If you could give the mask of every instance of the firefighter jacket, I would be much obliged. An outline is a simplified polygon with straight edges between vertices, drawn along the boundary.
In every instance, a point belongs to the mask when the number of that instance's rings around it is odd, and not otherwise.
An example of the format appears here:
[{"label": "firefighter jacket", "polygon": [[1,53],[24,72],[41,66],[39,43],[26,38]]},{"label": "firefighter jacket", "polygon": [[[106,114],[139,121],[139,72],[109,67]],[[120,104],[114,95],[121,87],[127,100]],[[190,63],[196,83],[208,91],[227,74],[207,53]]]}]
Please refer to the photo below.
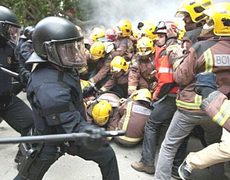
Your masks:
[{"label": "firefighter jacket", "polygon": [[151,112],[150,108],[145,106],[138,101],[134,101],[130,99],[129,99],[119,108],[120,118],[120,119],[118,123],[118,130],[122,130],[126,131],[126,135],[124,136],[116,137],[115,140],[124,145],[134,145],[141,141],[143,139],[144,133],[145,122],[147,121]]},{"label": "firefighter jacket", "polygon": [[95,84],[96,84],[100,81],[102,81],[105,77],[106,79],[106,77],[110,71],[110,63],[112,59],[112,56],[110,55],[106,55],[104,58],[99,60],[95,62],[89,62],[88,66],[91,70],[89,71],[90,73],[91,78],[89,80]]},{"label": "firefighter jacket", "polygon": [[119,102],[120,100],[119,96],[111,92],[105,92],[98,97],[94,103],[90,104],[87,108],[87,122],[94,124],[92,114],[92,110],[95,104],[99,102],[100,100],[104,100],[108,101],[111,105],[113,109],[111,112],[109,119],[109,121],[103,127],[107,130],[116,130],[118,125],[119,115],[118,108],[120,104]]},{"label": "firefighter jacket", "polygon": [[130,61],[134,53],[134,48],[132,40],[128,37],[122,37],[118,39],[114,42],[115,50],[116,51],[112,52],[113,57],[117,56],[121,56],[125,58],[127,60],[125,61]]},{"label": "firefighter jacket", "polygon": [[201,108],[203,110],[207,113],[207,115],[211,117],[214,122],[215,122],[226,129],[226,130],[230,132],[230,101],[224,94],[219,91],[214,91],[206,98],[202,101]]},{"label": "firefighter jacket", "polygon": [[157,71],[157,75],[158,83],[156,88],[153,94],[153,100],[157,100],[160,99],[166,95],[169,94],[173,96],[177,93],[177,87],[174,81],[173,76],[173,72],[172,65],[169,61],[169,58],[164,47],[156,47],[155,56],[155,66]]},{"label": "firefighter jacket", "polygon": [[201,72],[212,72],[216,74],[217,78],[217,82],[219,89],[222,93],[227,94],[230,92],[230,38],[217,38],[213,37],[208,40],[204,41],[196,42],[190,50],[189,54],[183,59],[177,67],[175,67],[174,73],[174,78],[176,82],[180,85],[180,90],[178,94],[176,103],[178,108],[189,111],[194,111],[201,112],[200,107],[202,100],[201,96],[197,95],[194,91],[195,79],[195,75]]},{"label": "firefighter jacket", "polygon": [[141,56],[138,54],[134,55],[131,62],[129,74],[128,79],[128,85],[129,89],[135,90],[138,89],[146,88],[150,90],[154,89],[153,88],[153,84],[156,80],[152,74],[152,73],[155,69],[154,60],[154,54],[151,53],[150,55],[145,57]]},{"label": "firefighter jacket", "polygon": [[103,92],[108,91],[115,87],[120,88],[124,93],[126,95],[129,93],[127,92],[128,86],[128,77],[129,71],[126,72],[122,71],[121,71],[119,75],[113,74],[112,75],[110,79],[105,83],[101,89]]}]

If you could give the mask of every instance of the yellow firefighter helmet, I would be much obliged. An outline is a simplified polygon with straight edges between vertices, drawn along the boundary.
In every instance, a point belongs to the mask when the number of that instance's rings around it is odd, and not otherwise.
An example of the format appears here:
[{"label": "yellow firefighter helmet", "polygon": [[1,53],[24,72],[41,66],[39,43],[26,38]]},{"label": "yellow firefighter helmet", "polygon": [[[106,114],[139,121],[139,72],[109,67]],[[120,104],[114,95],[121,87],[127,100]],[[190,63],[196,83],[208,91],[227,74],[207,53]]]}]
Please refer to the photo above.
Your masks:
[{"label": "yellow firefighter helmet", "polygon": [[105,36],[105,30],[103,28],[95,27],[92,31],[90,35],[90,39],[95,42],[99,40],[100,38],[104,38]]},{"label": "yellow firefighter helmet", "polygon": [[120,72],[122,70],[126,72],[127,71],[129,66],[125,59],[123,57],[119,56],[115,56],[111,62],[110,64],[111,68],[111,72]]},{"label": "yellow firefighter helmet", "polygon": [[95,42],[91,45],[90,50],[91,59],[96,61],[97,60],[104,57],[105,55],[105,47],[104,43],[97,41],[99,42]]},{"label": "yellow firefighter helmet", "polygon": [[140,100],[145,101],[150,103],[151,102],[151,98],[152,96],[150,91],[146,88],[142,89],[140,89],[136,91],[134,96],[132,97],[134,101],[135,99],[135,101]]},{"label": "yellow firefighter helmet", "polygon": [[188,13],[190,16],[193,22],[197,23],[205,19],[206,17],[206,15],[202,12],[206,9],[210,7],[213,3],[213,1],[211,0],[184,0],[182,3],[181,7],[177,10],[176,15],[176,17],[184,17],[185,13]]},{"label": "yellow firefighter helmet", "polygon": [[117,27],[122,37],[129,37],[131,35],[132,31],[132,25],[130,21],[125,19],[121,20],[120,20],[117,25]]},{"label": "yellow firefighter helmet", "polygon": [[156,40],[157,39],[157,35],[155,33],[156,27],[153,23],[149,22],[145,22],[144,20],[143,24],[144,22],[144,25],[141,29],[141,31],[142,35],[143,35],[153,40]]},{"label": "yellow firefighter helmet", "polygon": [[138,53],[140,56],[144,56],[149,55],[149,54],[154,52],[155,50],[153,43],[153,41],[149,38],[147,37],[143,37],[137,41],[137,47]]},{"label": "yellow firefighter helmet", "polygon": [[93,106],[92,112],[92,116],[95,123],[96,124],[100,126],[104,126],[108,121],[109,120],[110,114],[112,111],[112,107],[110,103],[108,101],[104,100],[100,100],[98,103]]},{"label": "yellow firefighter helmet", "polygon": [[212,6],[208,9],[204,11],[204,15],[205,13],[208,17],[207,23],[205,24],[204,29],[206,25],[213,29],[214,34],[218,36],[230,36],[230,3],[224,2],[226,3],[219,3]]}]

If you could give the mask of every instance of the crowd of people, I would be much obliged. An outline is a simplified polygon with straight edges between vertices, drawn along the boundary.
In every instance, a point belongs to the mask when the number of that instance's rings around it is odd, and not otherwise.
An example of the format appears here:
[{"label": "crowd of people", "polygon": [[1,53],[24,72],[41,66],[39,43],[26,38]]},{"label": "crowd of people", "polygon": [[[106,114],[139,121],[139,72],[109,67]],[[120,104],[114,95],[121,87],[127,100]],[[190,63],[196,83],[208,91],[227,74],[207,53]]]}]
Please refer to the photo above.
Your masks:
[{"label": "crowd of people", "polygon": [[[96,162],[100,168],[103,180],[120,180],[116,154],[108,142],[113,141],[121,146],[132,147],[142,142],[141,159],[131,163],[131,167],[137,171],[154,174],[154,180],[169,180],[173,178],[186,180],[190,179],[193,169],[202,169],[208,167],[222,179],[229,179],[230,142],[229,138],[230,124],[230,3],[226,2],[213,4],[212,0],[184,0],[174,16],[183,18],[183,27],[174,21],[161,21],[156,25],[150,20],[142,20],[135,29],[129,19],[122,19],[112,27],[96,27],[91,30],[90,35],[85,35],[83,30],[77,25],[62,17],[52,16],[40,20],[36,25],[27,27],[22,30],[17,17],[11,9],[0,5],[0,117],[22,136],[81,133],[87,133],[97,135],[84,137],[80,140],[64,142],[20,143],[15,159],[19,171],[14,180],[41,180],[52,164],[66,153]],[[191,135],[198,137],[205,149],[198,152],[191,152],[187,155],[187,145]],[[124,136],[108,137],[100,136],[106,131],[118,131],[126,131]],[[17,95],[22,91],[26,92],[31,108],[26,105]],[[155,160],[158,144],[160,148],[159,156],[156,164]],[[159,142],[159,135],[163,135],[163,143]]]}]

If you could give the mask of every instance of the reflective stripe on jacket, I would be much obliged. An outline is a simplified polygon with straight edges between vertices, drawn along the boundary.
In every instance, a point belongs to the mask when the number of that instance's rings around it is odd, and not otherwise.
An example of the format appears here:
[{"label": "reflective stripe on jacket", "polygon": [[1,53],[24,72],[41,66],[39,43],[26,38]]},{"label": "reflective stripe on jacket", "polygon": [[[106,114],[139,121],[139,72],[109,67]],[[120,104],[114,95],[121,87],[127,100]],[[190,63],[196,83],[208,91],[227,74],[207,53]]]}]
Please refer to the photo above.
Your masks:
[{"label": "reflective stripe on jacket", "polygon": [[217,40],[215,39],[205,40],[207,41],[201,41],[193,45],[193,47],[189,50],[190,52],[181,63],[177,68],[173,74],[175,80],[180,86],[180,91],[177,98],[177,105],[179,109],[191,111],[197,111],[201,112],[200,107],[202,100],[203,99],[194,92],[195,82],[195,75],[201,72],[214,72],[217,76],[217,83],[219,87],[219,90],[225,94],[229,94],[230,90],[230,38],[221,38]]},{"label": "reflective stripe on jacket", "polygon": [[151,110],[147,108],[142,105],[137,101],[128,101],[127,103],[123,104],[121,108],[120,107],[120,112],[122,116],[119,121],[118,125],[118,129],[121,130],[125,130],[127,135],[123,136],[116,137],[116,140],[120,142],[120,143],[132,145],[132,144],[136,144],[141,141],[144,135],[144,129],[145,123],[149,117]]},{"label": "reflective stripe on jacket", "polygon": [[218,91],[214,91],[205,99],[203,100],[201,108],[202,109],[211,117],[213,121],[221,126],[223,126],[226,130],[230,132],[230,102],[224,94]]}]

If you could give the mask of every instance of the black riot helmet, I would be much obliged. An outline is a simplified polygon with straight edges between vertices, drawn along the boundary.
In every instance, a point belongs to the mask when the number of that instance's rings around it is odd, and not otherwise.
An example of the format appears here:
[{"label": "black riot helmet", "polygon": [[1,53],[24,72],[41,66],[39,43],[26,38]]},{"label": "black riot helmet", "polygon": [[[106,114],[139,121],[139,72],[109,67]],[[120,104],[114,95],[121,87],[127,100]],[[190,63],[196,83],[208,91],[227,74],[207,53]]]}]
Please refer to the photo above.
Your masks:
[{"label": "black riot helmet", "polygon": [[34,30],[34,27],[32,26],[27,26],[24,30],[23,35],[28,39],[32,39],[32,34]]},{"label": "black riot helmet", "polygon": [[9,9],[3,6],[0,6],[0,36],[4,38],[4,39],[8,41],[9,40],[13,42],[13,43],[17,43],[19,36],[19,30],[20,26],[16,15]]},{"label": "black riot helmet", "polygon": [[85,54],[83,39],[75,25],[66,19],[58,17],[52,17],[47,17],[41,20],[35,27],[32,37],[32,41],[34,49],[37,55],[43,59],[47,61],[55,64],[62,67],[71,68],[75,66],[85,66]]}]

